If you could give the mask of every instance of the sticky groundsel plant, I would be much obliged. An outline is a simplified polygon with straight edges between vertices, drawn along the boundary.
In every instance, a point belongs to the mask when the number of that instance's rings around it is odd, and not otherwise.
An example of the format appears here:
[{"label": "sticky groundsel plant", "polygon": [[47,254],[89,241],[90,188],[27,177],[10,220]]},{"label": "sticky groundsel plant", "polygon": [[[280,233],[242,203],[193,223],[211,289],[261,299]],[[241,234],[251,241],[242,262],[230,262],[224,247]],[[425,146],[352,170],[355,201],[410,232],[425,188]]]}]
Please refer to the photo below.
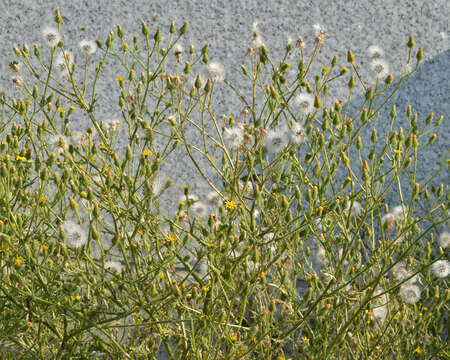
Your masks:
[{"label": "sticky groundsel plant", "polygon": [[[158,28],[153,36],[144,21],[141,35],[128,39],[120,25],[108,34],[106,41],[82,41],[77,59],[66,48],[61,15],[57,10],[55,28],[45,28],[43,35],[47,47],[14,48],[16,59],[10,64],[17,98],[1,97],[0,190],[0,342],[4,358],[39,359],[86,358],[155,359],[163,356],[172,359],[403,359],[447,357],[448,300],[449,188],[431,181],[448,166],[448,153],[443,155],[442,167],[431,170],[425,183],[416,182],[416,171],[422,150],[432,145],[444,117],[419,119],[410,106],[403,116],[392,106],[389,131],[381,135],[374,129],[370,139],[361,139],[362,128],[370,127],[405,79],[416,71],[423,56],[422,48],[413,57],[414,39],[409,38],[406,66],[395,84],[379,47],[368,48],[374,79],[363,80],[352,52],[348,52],[347,67],[339,66],[337,55],[314,76],[311,69],[327,34],[318,24],[310,57],[302,39],[288,42],[280,63],[274,63],[255,23],[247,63],[241,69],[250,86],[241,90],[228,82],[222,65],[208,59],[208,43],[198,53],[192,46],[185,53],[180,41],[187,31],[187,22],[177,31],[173,22],[166,41]],[[167,158],[176,153],[190,160],[212,192],[198,195],[185,185],[182,198],[175,197],[172,182],[160,170]],[[99,120],[96,86],[107,62],[115,60],[120,72],[115,80],[118,90],[117,119]],[[213,95],[216,87],[228,87],[243,105],[234,115],[216,116]],[[337,79],[347,82],[348,98],[326,107],[329,85]],[[359,111],[352,114],[348,107],[357,81],[365,91]],[[91,124],[86,133],[76,134],[70,129],[75,116],[88,118]],[[160,202],[175,201],[175,214],[163,213]],[[396,127],[396,117],[407,117],[408,129]],[[399,204],[385,203],[392,191],[398,193]],[[127,139],[126,148],[119,148],[120,139]]]}]

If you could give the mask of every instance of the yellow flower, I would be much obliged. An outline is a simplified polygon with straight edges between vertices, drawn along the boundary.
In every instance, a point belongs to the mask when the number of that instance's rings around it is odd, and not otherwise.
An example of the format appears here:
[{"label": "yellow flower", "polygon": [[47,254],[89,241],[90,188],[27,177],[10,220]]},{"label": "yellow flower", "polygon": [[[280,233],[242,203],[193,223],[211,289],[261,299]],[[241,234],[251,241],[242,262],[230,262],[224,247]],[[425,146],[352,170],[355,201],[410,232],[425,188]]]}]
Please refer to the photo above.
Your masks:
[{"label": "yellow flower", "polygon": [[309,344],[310,339],[308,337],[304,336],[305,337],[302,337],[303,342]]},{"label": "yellow flower", "polygon": [[231,200],[226,200],[225,203],[225,207],[228,209],[232,210],[236,208],[237,206],[235,202]]},{"label": "yellow flower", "polygon": [[110,285],[112,286],[116,283],[114,281],[110,281]]},{"label": "yellow flower", "polygon": [[14,263],[16,266],[20,266],[23,261],[24,261],[24,258],[20,256],[16,258],[14,262]]},{"label": "yellow flower", "polygon": [[144,157],[148,157],[152,155],[152,152],[149,150],[147,150],[142,153],[142,154]]},{"label": "yellow flower", "polygon": [[43,244],[42,246],[41,244],[41,248],[45,251],[47,251],[49,247],[47,245]]},{"label": "yellow flower", "polygon": [[59,108],[58,111],[60,113],[65,113],[65,109],[63,108]]},{"label": "yellow flower", "polygon": [[17,161],[26,161],[27,159],[25,157],[17,155],[16,158]]},{"label": "yellow flower", "polygon": [[70,106],[71,111],[72,110],[75,110],[77,108],[73,106]]},{"label": "yellow flower", "polygon": [[164,273],[161,273],[159,276],[159,277],[161,280],[164,279],[165,276]]},{"label": "yellow flower", "polygon": [[322,71],[325,72],[329,71],[329,69],[327,67],[323,66],[322,67]]},{"label": "yellow flower", "polygon": [[343,72],[347,72],[350,70],[346,67],[344,67],[343,70]]},{"label": "yellow flower", "polygon": [[236,340],[237,342],[237,336],[238,335],[234,334],[230,337],[231,341],[235,342]]},{"label": "yellow flower", "polygon": [[83,191],[81,193],[82,198],[83,197],[87,197],[87,192]]},{"label": "yellow flower", "polygon": [[117,80],[115,81],[122,82],[124,81],[124,77],[119,77],[115,79]]},{"label": "yellow flower", "polygon": [[166,236],[166,240],[171,243],[175,242],[175,237],[172,235],[170,234]]},{"label": "yellow flower", "polygon": [[203,292],[207,292],[209,289],[209,287],[204,285],[203,287],[202,285],[202,290]]},{"label": "yellow flower", "polygon": [[420,346],[416,348],[415,351],[418,355],[419,353],[419,355],[423,353],[423,351]]},{"label": "yellow flower", "polygon": [[81,296],[77,295],[76,297],[75,295],[75,299],[78,301],[82,300],[81,299]]}]

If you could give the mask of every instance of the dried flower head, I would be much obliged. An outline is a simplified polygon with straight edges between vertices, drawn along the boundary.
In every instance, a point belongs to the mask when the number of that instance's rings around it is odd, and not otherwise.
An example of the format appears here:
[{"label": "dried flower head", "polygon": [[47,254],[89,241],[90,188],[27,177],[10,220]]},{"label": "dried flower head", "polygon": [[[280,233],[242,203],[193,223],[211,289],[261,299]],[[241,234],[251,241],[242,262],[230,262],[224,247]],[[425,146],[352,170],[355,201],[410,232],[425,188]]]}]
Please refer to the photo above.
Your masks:
[{"label": "dried flower head", "polygon": [[444,232],[440,234],[439,239],[439,244],[442,248],[446,248],[450,246],[450,233],[448,232]]},{"label": "dried flower head", "polygon": [[79,46],[82,52],[87,56],[89,56],[95,53],[97,49],[97,45],[95,41],[89,40],[82,40],[79,44]]},{"label": "dried flower head", "polygon": [[16,77],[12,77],[12,81],[15,86],[19,88],[23,86],[24,84],[23,79],[19,76],[14,76]]},{"label": "dried flower head", "polygon": [[177,60],[177,63],[181,63],[181,58],[183,50],[182,44],[176,43],[173,48],[174,54]]},{"label": "dried flower head", "polygon": [[376,45],[373,45],[369,47],[367,51],[368,54],[372,61],[373,60],[380,59],[384,58],[384,51],[380,46]]},{"label": "dried flower head", "polygon": [[103,125],[107,131],[114,132],[118,131],[122,123],[120,119],[108,119],[106,120],[102,120],[102,123]]},{"label": "dried flower head", "polygon": [[400,288],[399,294],[403,300],[407,303],[412,304],[417,303],[421,298],[421,292],[420,288],[416,285],[408,284],[403,284]]},{"label": "dried flower head", "polygon": [[68,247],[74,249],[79,248],[83,246],[87,243],[87,235],[86,230],[76,223],[72,221],[68,220],[62,224],[66,237],[66,243]]},{"label": "dried flower head", "polygon": [[264,46],[264,44],[260,35],[259,29],[258,27],[258,23],[255,21],[252,26],[253,39],[252,42],[252,48],[257,51],[256,52],[257,54],[261,54],[262,49]]},{"label": "dried flower head", "polygon": [[293,122],[292,125],[290,135],[292,141],[297,144],[301,144],[305,142],[307,136],[305,131],[302,125],[301,125],[297,122]]},{"label": "dried flower head", "polygon": [[395,221],[395,216],[391,213],[387,213],[387,214],[383,216],[381,220],[383,225],[386,224],[388,228],[391,228],[393,225]]},{"label": "dried flower head", "polygon": [[223,66],[218,63],[214,62],[210,62],[206,67],[206,71],[209,79],[213,80],[214,81],[223,81],[224,79],[224,71]]},{"label": "dried flower head", "polygon": [[308,114],[312,112],[314,108],[314,97],[310,94],[305,93],[298,95],[294,100],[294,104],[302,114]]},{"label": "dried flower head", "polygon": [[9,66],[12,71],[18,74],[20,74],[20,72],[21,72],[19,63],[16,61],[14,61],[10,63]]},{"label": "dried flower head", "polygon": [[244,139],[244,135],[242,129],[238,127],[233,127],[231,128],[225,128],[223,134],[223,138],[225,142],[228,147],[234,150],[237,150],[242,144]]},{"label": "dried flower head", "polygon": [[315,41],[317,45],[323,45],[324,43],[325,36],[327,35],[327,31],[319,24],[314,24],[313,27],[315,31],[315,37],[316,35]]},{"label": "dried flower head", "polygon": [[56,29],[52,27],[45,27],[42,32],[45,41],[47,45],[51,48],[56,47],[59,42],[61,39],[61,37],[57,29]]},{"label": "dried flower head", "polygon": [[323,246],[319,245],[316,251],[315,256],[316,261],[321,264],[326,266],[327,265],[329,264],[329,261],[325,250]]},{"label": "dried flower head", "polygon": [[383,77],[387,75],[389,70],[388,65],[384,60],[380,59],[376,59],[371,62],[370,67],[372,71],[375,75],[377,77]]},{"label": "dried flower head", "polygon": [[437,276],[439,278],[443,278],[447,277],[450,273],[450,262],[446,260],[439,260],[432,264],[431,268],[433,275]]},{"label": "dried flower head", "polygon": [[272,153],[276,153],[282,151],[288,144],[288,139],[285,133],[286,132],[281,131],[269,130],[264,139],[264,145],[267,149],[268,151]]}]

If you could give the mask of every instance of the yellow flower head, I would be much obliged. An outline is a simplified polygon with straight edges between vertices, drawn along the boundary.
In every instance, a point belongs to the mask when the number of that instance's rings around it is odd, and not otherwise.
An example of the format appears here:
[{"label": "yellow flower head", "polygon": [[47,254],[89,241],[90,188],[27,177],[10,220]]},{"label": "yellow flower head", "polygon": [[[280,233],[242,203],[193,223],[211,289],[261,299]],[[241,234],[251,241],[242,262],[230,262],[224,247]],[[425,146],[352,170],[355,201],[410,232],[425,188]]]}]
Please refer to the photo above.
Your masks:
[{"label": "yellow flower head", "polygon": [[235,202],[231,200],[226,200],[225,203],[225,207],[228,209],[232,210],[236,208],[237,206]]}]

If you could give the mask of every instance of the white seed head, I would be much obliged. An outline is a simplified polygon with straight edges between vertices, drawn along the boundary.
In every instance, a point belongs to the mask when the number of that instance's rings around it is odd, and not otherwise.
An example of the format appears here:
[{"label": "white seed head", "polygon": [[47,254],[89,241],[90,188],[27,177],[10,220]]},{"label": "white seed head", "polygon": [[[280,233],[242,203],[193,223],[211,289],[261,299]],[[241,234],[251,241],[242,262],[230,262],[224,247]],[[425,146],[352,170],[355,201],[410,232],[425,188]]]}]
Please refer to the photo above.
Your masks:
[{"label": "white seed head", "polygon": [[183,51],[183,48],[181,44],[177,43],[176,43],[173,48],[173,49],[175,56],[179,56]]},{"label": "white seed head", "polygon": [[274,153],[276,153],[282,151],[288,144],[288,139],[285,133],[281,131],[278,131],[270,130],[266,135],[264,139],[264,144],[269,152]]},{"label": "white seed head", "polygon": [[444,232],[440,234],[439,241],[439,245],[444,249],[450,246],[450,233],[448,232]]},{"label": "white seed head", "polygon": [[242,130],[238,127],[233,127],[231,128],[225,128],[223,134],[223,138],[225,142],[228,147],[234,150],[237,150],[242,144],[244,140],[244,135]]},{"label": "white seed head", "polygon": [[179,197],[179,202],[186,202],[186,200],[188,200],[194,202],[198,201],[199,199],[197,195],[193,194],[188,194],[187,196],[184,194]]},{"label": "white seed head", "polygon": [[367,52],[371,60],[380,59],[384,58],[384,51],[380,46],[376,45],[373,45],[368,48]]},{"label": "white seed head", "polygon": [[203,202],[199,201],[194,202],[189,209],[190,214],[198,218],[203,218],[208,215],[208,209],[206,205]]},{"label": "white seed head", "polygon": [[218,207],[222,204],[222,200],[219,194],[215,191],[212,191],[208,193],[206,197],[207,199],[208,204],[213,207]]},{"label": "white seed head", "polygon": [[62,224],[66,237],[66,243],[68,247],[74,249],[79,248],[83,246],[87,243],[87,235],[85,230],[81,226],[76,223],[72,221],[68,220]]},{"label": "white seed head", "polygon": [[353,201],[353,205],[352,206],[350,202],[348,205],[346,211],[349,212],[350,208],[351,205],[352,207],[351,212],[351,216],[359,216],[362,214],[363,210],[362,205],[357,201]]},{"label": "white seed head", "polygon": [[308,114],[312,112],[314,108],[314,97],[310,94],[305,93],[298,95],[294,100],[294,104],[300,112],[302,114]]},{"label": "white seed head", "polygon": [[293,122],[291,129],[290,136],[292,141],[297,144],[301,144],[305,142],[307,136],[305,131],[302,125],[301,125],[297,122]]},{"label": "white seed head", "polygon": [[121,273],[124,269],[124,266],[119,262],[115,261],[108,261],[104,263],[104,269],[113,272]]},{"label": "white seed head", "polygon": [[60,154],[67,150],[68,146],[68,140],[66,136],[59,134],[57,134],[50,137],[47,143],[49,147],[48,151],[53,152]]},{"label": "white seed head", "polygon": [[373,320],[378,322],[380,323],[384,323],[385,320],[387,315],[388,310],[386,305],[382,305],[380,306],[374,306],[372,310],[372,314],[371,316]]},{"label": "white seed head", "polygon": [[52,27],[45,27],[42,32],[45,41],[47,45],[51,48],[56,47],[59,42],[61,39],[61,37],[57,29],[56,29]]},{"label": "white seed head", "polygon": [[[405,284],[415,284],[418,280],[418,276],[417,274],[413,276],[414,272],[403,262],[400,262],[393,267],[392,272],[395,279],[399,282],[401,282],[405,281],[405,282]],[[404,281],[406,280],[404,279],[408,279],[409,280]]]},{"label": "white seed head", "polygon": [[79,46],[82,52],[87,56],[89,56],[95,53],[97,49],[97,45],[95,41],[89,40],[82,40],[79,44]]},{"label": "white seed head", "polygon": [[377,77],[383,77],[387,75],[389,70],[388,64],[383,60],[381,59],[376,59],[371,62],[370,67],[372,71],[375,75]]},{"label": "white seed head", "polygon": [[60,77],[65,77],[69,76],[69,68],[72,66],[73,62],[73,55],[69,52],[65,51],[63,54],[59,54],[55,57],[54,61],[54,65],[55,69]]},{"label": "white seed head", "polygon": [[421,292],[420,288],[416,285],[408,284],[403,284],[400,288],[399,294],[403,300],[407,303],[412,304],[417,303],[421,298]]},{"label": "white seed head", "polygon": [[325,250],[323,246],[319,245],[316,251],[315,257],[317,262],[325,266],[329,264],[328,258]]},{"label": "white seed head", "polygon": [[381,218],[383,224],[387,224],[387,225],[389,228],[394,224],[395,220],[395,216],[391,213],[388,213]]},{"label": "white seed head", "polygon": [[444,278],[448,276],[450,273],[450,262],[446,260],[439,260],[432,264],[431,268],[433,275],[434,275],[440,278]]},{"label": "white seed head", "polygon": [[[396,221],[400,222],[404,220],[404,217],[405,215],[403,211],[403,207],[400,205],[395,207],[394,208],[391,213],[394,215]],[[406,209],[405,210],[406,212]]]},{"label": "white seed head", "polygon": [[209,78],[214,81],[223,81],[224,79],[224,71],[223,66],[218,63],[214,62],[210,62],[206,67],[206,71]]}]

